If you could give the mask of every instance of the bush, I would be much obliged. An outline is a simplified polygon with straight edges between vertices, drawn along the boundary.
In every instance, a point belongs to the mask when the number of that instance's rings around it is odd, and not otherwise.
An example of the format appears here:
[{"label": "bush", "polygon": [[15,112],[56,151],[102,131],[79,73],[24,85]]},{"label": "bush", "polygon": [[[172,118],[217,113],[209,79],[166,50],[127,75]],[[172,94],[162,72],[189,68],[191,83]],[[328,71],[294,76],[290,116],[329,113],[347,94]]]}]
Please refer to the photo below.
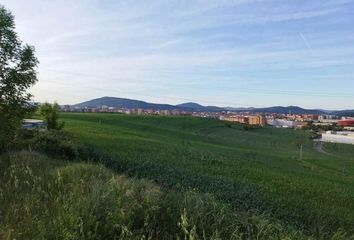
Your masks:
[{"label": "bush", "polygon": [[47,129],[50,130],[61,130],[64,126],[64,122],[60,122],[58,121],[60,109],[60,106],[56,102],[53,104],[47,103],[47,102],[40,106],[39,111],[40,114],[47,124]]},{"label": "bush", "polygon": [[245,124],[243,127],[244,130],[248,131],[257,129],[262,128],[260,126],[256,125]]},{"label": "bush", "polygon": [[54,157],[69,160],[73,160],[85,157],[88,157],[88,149],[85,145],[81,144],[68,135],[60,131],[54,130],[50,131],[26,130],[22,130],[22,141],[20,145],[23,148],[31,150],[35,150],[46,154],[52,157]]},{"label": "bush", "polygon": [[0,153],[5,151],[14,144],[16,138],[16,134],[18,131],[20,125],[20,121],[17,119],[10,119],[3,116],[1,115],[3,114],[0,110]]}]

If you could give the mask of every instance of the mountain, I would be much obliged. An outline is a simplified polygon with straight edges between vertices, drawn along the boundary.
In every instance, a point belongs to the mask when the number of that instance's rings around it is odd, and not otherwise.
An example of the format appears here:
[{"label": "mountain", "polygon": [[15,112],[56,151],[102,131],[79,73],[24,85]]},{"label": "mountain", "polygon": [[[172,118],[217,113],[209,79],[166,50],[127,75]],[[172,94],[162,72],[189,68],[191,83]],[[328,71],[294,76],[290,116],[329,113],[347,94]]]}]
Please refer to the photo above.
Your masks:
[{"label": "mountain", "polygon": [[199,104],[191,102],[187,102],[189,103],[185,103],[177,105],[176,105],[177,107],[182,108],[193,109],[193,111],[211,112],[217,112],[224,111],[227,109],[215,106],[203,106]]},{"label": "mountain", "polygon": [[169,110],[176,109],[176,106],[171,105],[167,104],[161,104],[149,103],[144,101],[112,97],[103,97],[81,103],[73,105],[73,107],[81,108],[88,107],[99,107],[104,105],[106,106],[118,108],[135,108],[150,109]]},{"label": "mountain", "polygon": [[306,109],[296,106],[289,106],[285,107],[281,106],[273,106],[275,107],[261,108],[253,108],[245,110],[240,110],[243,111],[257,112],[268,113],[272,113],[287,114],[291,113],[292,114],[326,114],[325,112],[320,110],[314,109]]},{"label": "mountain", "polygon": [[185,103],[177,105],[176,106],[184,108],[197,109],[204,109],[205,107],[199,104],[191,102],[186,102],[188,103]]},{"label": "mountain", "polygon": [[120,108],[135,108],[150,109],[167,110],[171,110],[178,109],[186,111],[198,111],[213,112],[224,111],[225,109],[219,107],[213,106],[203,106],[199,104],[190,102],[177,105],[163,104],[149,103],[144,101],[112,97],[103,97],[80,103],[71,106],[77,108],[94,107],[92,108],[103,106],[103,105],[111,107]]},{"label": "mountain", "polygon": [[233,107],[226,107],[224,108],[228,111],[252,111],[256,108],[250,107],[241,107],[237,108]]},{"label": "mountain", "polygon": [[352,110],[347,110],[337,111],[333,111],[332,114],[339,116],[349,116],[354,117],[354,109]]},{"label": "mountain", "polygon": [[110,97],[103,97],[80,103],[71,106],[74,107],[80,108],[89,107],[99,107],[105,105],[110,107],[123,108],[140,108],[145,109],[168,110],[179,109],[184,111],[215,112],[228,111],[241,112],[264,113],[273,113],[286,114],[290,113],[295,114],[330,114],[342,116],[354,116],[354,110],[333,111],[318,109],[306,109],[296,106],[278,106],[263,108],[243,108],[225,107],[225,108],[214,106],[204,106],[197,103],[191,102],[184,103],[176,105],[164,104],[149,103],[144,101],[122,98]]}]

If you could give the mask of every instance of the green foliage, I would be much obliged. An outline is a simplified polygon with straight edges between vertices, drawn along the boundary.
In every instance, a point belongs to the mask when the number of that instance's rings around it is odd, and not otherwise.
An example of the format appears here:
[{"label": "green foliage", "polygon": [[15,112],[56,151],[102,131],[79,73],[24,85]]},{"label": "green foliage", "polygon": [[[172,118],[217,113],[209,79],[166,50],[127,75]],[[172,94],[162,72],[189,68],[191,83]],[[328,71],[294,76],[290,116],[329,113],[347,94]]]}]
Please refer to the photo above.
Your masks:
[{"label": "green foliage", "polygon": [[21,140],[17,146],[17,150],[25,149],[31,151],[36,151],[44,153],[49,156],[55,158],[59,158],[63,160],[73,161],[77,160],[81,160],[85,161],[90,162],[106,163],[112,161],[111,157],[94,147],[86,145],[81,143],[76,139],[71,136],[66,132],[54,130],[50,131],[42,131],[34,129],[29,130],[27,129],[23,129],[20,131],[21,135],[20,138]]},{"label": "green foliage", "polygon": [[22,152],[8,156],[4,156],[1,162],[0,186],[1,190],[0,206],[0,238],[14,239],[129,239],[133,236],[143,236],[153,230],[153,226],[148,225],[155,220],[151,219],[158,209],[157,204],[161,194],[159,189],[147,181],[133,181],[120,176],[115,176],[106,169],[99,166],[80,164],[67,165],[62,162],[57,162],[35,153]]},{"label": "green foliage", "polygon": [[0,151],[7,147],[15,141],[17,131],[20,127],[22,118],[32,109],[28,102],[31,98],[31,95],[27,91],[37,80],[36,72],[35,70],[38,62],[34,54],[34,47],[27,45],[23,46],[15,31],[14,16],[0,4],[0,90]]},{"label": "green foliage", "polygon": [[[328,237],[339,229],[343,229],[348,233],[353,233],[354,203],[351,197],[354,193],[354,181],[352,177],[354,173],[353,145],[337,148],[325,145],[326,151],[333,155],[326,155],[316,151],[307,131],[284,129],[275,129],[261,128],[246,132],[241,125],[233,125],[230,129],[221,121],[206,119],[152,116],[148,117],[107,114],[62,114],[67,124],[66,129],[79,140],[94,147],[96,153],[104,151],[104,155],[97,154],[93,159],[98,159],[102,164],[115,171],[153,180],[162,186],[180,191],[196,188],[201,192],[210,193],[219,200],[232,206],[235,211],[260,212],[308,234]],[[303,160],[299,161],[299,144],[303,144]]]},{"label": "green foliage", "polygon": [[[131,239],[300,239],[311,238],[278,223],[266,216],[260,216],[234,212],[227,205],[217,202],[210,194],[201,194],[195,191],[190,191],[185,193],[165,191],[148,181],[132,179],[116,175],[107,169],[99,165],[76,163],[66,163],[62,161],[50,159],[44,155],[32,152],[18,152],[0,156],[0,239],[7,239]],[[344,239],[348,236],[340,232],[335,235],[339,239]]]},{"label": "green foliage", "polygon": [[248,131],[258,129],[260,128],[260,126],[247,124],[244,124],[243,129]]},{"label": "green foliage", "polygon": [[42,152],[47,154],[50,156],[64,159],[69,160],[73,160],[78,159],[85,154],[86,147],[76,141],[72,141],[74,140],[66,134],[56,130],[45,132],[47,131],[26,130],[22,130],[22,140],[21,145],[26,149],[34,150]]},{"label": "green foliage", "polygon": [[304,128],[304,129],[309,130],[311,130],[315,132],[324,131],[342,131],[343,129],[343,127],[338,125],[334,123],[330,125],[316,125],[312,123],[314,122],[310,122],[309,125]]},{"label": "green foliage", "polygon": [[64,122],[60,122],[58,121],[60,109],[60,106],[56,103],[52,104],[48,103],[44,103],[44,104],[40,106],[39,112],[42,117],[47,124],[47,129],[50,130],[61,130],[64,126]]},{"label": "green foliage", "polygon": [[10,116],[6,115],[2,115],[2,112],[0,108],[0,152],[1,152],[9,148],[15,142],[16,138],[16,134],[20,128],[21,121],[17,118],[11,118]]}]

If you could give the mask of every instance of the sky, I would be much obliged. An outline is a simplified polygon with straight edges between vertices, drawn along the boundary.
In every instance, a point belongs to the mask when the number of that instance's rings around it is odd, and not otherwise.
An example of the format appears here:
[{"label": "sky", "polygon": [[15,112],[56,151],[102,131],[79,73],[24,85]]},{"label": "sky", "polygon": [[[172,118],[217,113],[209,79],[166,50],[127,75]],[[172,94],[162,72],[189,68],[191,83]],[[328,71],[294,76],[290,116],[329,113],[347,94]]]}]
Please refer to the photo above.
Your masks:
[{"label": "sky", "polygon": [[108,96],[137,99],[151,102],[177,104],[191,101],[206,105],[241,107],[289,106],[296,105],[308,108],[337,109],[354,109],[354,0],[214,0],[177,0],[122,1],[116,0],[0,0],[1,4],[10,10],[15,17],[17,33],[23,42],[34,46],[40,63],[38,69],[38,83],[30,90],[36,101],[57,101],[61,104],[73,104],[99,97]]}]

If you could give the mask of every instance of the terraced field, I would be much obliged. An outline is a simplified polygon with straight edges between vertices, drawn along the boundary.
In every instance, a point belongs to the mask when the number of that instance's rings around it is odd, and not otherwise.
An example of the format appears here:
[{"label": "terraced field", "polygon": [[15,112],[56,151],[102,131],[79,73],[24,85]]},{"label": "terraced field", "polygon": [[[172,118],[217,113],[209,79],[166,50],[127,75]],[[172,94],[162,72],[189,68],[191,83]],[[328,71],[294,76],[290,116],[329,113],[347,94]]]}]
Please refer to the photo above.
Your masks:
[{"label": "terraced field", "polygon": [[[300,230],[312,234],[337,231],[339,229],[354,233],[354,146],[327,144],[323,148],[332,155],[323,154],[316,151],[307,131],[298,131],[287,129],[273,129],[269,128],[245,130],[242,125],[234,124],[230,125],[217,120],[182,117],[134,116],[114,114],[86,114],[66,113],[61,116],[66,123],[65,130],[82,141],[113,157],[106,165],[113,170],[134,176],[151,179],[163,187],[180,190],[195,188],[202,192],[211,193],[221,201],[230,203],[234,209],[265,214],[271,218],[275,218]],[[299,148],[303,145],[303,160],[299,159]]]}]

